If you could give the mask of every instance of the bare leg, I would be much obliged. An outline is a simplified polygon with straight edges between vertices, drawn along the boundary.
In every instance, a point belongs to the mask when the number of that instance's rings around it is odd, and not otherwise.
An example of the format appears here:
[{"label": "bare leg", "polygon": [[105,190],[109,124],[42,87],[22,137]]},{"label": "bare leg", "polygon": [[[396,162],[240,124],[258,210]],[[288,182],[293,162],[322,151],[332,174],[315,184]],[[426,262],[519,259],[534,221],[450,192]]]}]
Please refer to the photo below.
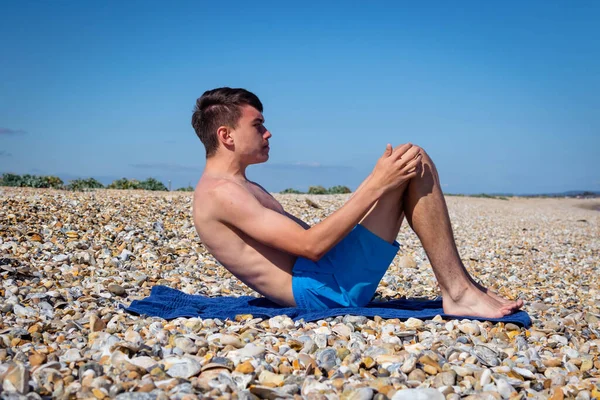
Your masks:
[{"label": "bare leg", "polygon": [[422,167],[419,175],[411,180],[403,196],[403,208],[408,222],[419,238],[425,250],[430,261],[442,292],[444,311],[449,314],[470,316],[501,317],[515,311],[523,305],[522,301],[509,301],[486,289],[474,281],[465,268],[461,260],[456,247],[446,204],[440,187],[438,174],[434,164],[430,157],[423,150]]},{"label": "bare leg", "polygon": [[397,236],[405,215],[410,225],[421,241],[430,261],[442,292],[444,311],[449,314],[471,316],[500,317],[515,311],[522,306],[522,301],[511,301],[503,298],[481,286],[469,275],[461,260],[456,247],[445,201],[440,188],[438,173],[433,162],[423,150],[423,163],[418,175],[406,184],[382,197],[359,223],[388,242],[393,242]]}]

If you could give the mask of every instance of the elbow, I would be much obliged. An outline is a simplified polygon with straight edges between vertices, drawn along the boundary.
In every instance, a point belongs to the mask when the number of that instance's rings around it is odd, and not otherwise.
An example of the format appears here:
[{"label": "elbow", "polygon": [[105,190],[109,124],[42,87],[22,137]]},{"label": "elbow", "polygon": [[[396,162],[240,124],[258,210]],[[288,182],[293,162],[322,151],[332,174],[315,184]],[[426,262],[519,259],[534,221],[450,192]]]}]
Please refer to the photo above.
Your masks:
[{"label": "elbow", "polygon": [[305,258],[306,258],[313,262],[318,262],[322,257],[322,255],[321,254],[315,253],[314,252],[306,255]]},{"label": "elbow", "polygon": [[302,255],[305,258],[309,259],[310,261],[317,262],[324,256],[324,252],[320,249],[318,245],[314,244],[308,244],[310,245],[306,246]]}]

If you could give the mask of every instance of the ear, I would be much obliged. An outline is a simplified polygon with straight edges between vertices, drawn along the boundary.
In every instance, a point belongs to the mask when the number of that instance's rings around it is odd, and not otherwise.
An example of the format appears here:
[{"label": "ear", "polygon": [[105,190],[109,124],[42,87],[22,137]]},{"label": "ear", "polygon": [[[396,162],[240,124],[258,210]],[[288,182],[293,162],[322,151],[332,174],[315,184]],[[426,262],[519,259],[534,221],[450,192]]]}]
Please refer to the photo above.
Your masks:
[{"label": "ear", "polygon": [[226,126],[220,126],[217,130],[217,136],[219,140],[223,145],[227,146],[231,146],[234,144],[234,140],[232,134],[232,132],[230,128]]}]

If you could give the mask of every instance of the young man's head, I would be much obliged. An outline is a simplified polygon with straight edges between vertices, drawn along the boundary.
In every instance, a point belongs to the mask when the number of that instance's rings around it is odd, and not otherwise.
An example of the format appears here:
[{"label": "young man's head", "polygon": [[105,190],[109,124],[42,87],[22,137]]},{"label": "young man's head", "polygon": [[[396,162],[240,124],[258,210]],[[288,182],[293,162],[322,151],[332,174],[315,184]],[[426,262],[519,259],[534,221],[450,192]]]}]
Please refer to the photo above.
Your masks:
[{"label": "young man's head", "polygon": [[205,146],[207,158],[215,156],[218,151],[232,151],[242,161],[250,164],[267,161],[268,157],[268,140],[271,136],[270,132],[264,127],[263,107],[258,97],[245,89],[223,87],[207,91],[197,100],[192,117],[192,125],[197,135]]}]

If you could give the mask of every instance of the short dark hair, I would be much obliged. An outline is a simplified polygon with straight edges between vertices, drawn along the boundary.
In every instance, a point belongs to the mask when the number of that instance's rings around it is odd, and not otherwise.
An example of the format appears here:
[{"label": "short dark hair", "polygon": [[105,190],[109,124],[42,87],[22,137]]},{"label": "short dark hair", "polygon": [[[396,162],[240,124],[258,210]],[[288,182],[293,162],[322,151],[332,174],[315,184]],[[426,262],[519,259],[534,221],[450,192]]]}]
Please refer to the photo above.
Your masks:
[{"label": "short dark hair", "polygon": [[216,133],[217,129],[221,126],[228,126],[235,129],[241,116],[241,106],[249,105],[261,112],[263,111],[263,105],[256,95],[242,88],[235,88],[223,87],[204,92],[202,96],[197,99],[193,114],[191,123],[197,135],[205,146],[207,158],[215,154],[218,147],[218,141]]}]

